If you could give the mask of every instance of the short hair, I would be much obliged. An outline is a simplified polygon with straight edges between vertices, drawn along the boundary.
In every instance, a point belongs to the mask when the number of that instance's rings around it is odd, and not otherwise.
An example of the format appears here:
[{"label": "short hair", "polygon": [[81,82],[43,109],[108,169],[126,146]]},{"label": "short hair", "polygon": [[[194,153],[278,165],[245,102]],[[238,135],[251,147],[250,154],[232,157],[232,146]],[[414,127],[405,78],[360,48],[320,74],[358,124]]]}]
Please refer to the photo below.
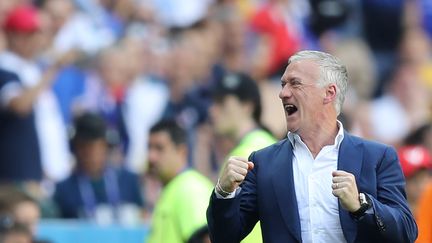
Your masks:
[{"label": "short hair", "polygon": [[104,120],[99,114],[93,113],[87,112],[89,113],[84,113],[75,117],[73,126],[73,130],[71,135],[73,142],[80,141],[92,141],[100,139],[106,139],[107,132],[107,128],[106,124]]},{"label": "short hair", "polygon": [[187,143],[187,138],[185,130],[179,126],[179,124],[174,120],[169,119],[171,120],[162,120],[153,125],[150,130],[150,134],[153,134],[159,132],[167,132],[169,135],[174,144],[178,145]]},{"label": "short hair", "polygon": [[294,62],[302,60],[312,60],[317,63],[320,68],[320,79],[317,81],[319,85],[323,87],[329,84],[335,84],[337,88],[336,95],[335,108],[338,116],[340,114],[347,90],[348,82],[348,75],[346,67],[341,63],[339,59],[330,54],[324,52],[318,51],[307,50],[298,52],[289,58],[288,65]]}]

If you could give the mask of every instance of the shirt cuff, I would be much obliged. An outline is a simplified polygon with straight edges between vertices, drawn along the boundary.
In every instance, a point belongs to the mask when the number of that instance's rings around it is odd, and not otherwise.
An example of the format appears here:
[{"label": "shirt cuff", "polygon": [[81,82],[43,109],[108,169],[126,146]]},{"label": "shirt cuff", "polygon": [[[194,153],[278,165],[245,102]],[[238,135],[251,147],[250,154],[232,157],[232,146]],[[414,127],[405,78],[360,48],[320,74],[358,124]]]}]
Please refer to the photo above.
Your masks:
[{"label": "shirt cuff", "polygon": [[214,190],[215,194],[218,199],[231,199],[238,195],[240,193],[241,189],[241,187],[238,187],[237,189],[230,193],[225,197],[224,197],[217,192],[217,190]]}]

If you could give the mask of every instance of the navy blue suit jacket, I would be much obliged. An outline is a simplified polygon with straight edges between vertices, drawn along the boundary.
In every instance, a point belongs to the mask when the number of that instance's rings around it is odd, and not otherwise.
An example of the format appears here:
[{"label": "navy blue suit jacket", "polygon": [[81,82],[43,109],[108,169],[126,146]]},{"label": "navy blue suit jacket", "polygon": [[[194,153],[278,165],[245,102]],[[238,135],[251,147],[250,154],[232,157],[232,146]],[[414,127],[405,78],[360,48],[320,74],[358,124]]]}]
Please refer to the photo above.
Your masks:
[{"label": "navy blue suit jacket", "polygon": [[[79,180],[80,176],[78,172],[75,172],[63,181],[57,184],[54,196],[54,200],[59,208],[62,218],[79,218],[82,214],[85,203],[80,191]],[[143,199],[141,195],[139,177],[135,174],[124,169],[112,169],[116,174],[117,181],[109,186],[115,186],[119,193],[120,204],[125,203],[130,203],[143,208]],[[103,193],[102,199],[96,195],[96,204],[98,205],[103,203],[105,204],[109,203],[107,196],[107,186],[104,182]]]},{"label": "navy blue suit jacket", "polygon": [[[254,162],[254,169],[247,174],[245,181],[241,184],[242,190],[234,199],[217,199],[213,192],[207,212],[208,223],[212,242],[219,243],[240,242],[252,229],[259,219],[261,223],[263,240],[267,243],[272,242],[277,243],[302,242],[299,216],[294,186],[292,161],[293,153],[291,144],[287,138],[275,144],[251,154],[249,160]],[[338,161],[338,169],[352,173],[355,177],[359,192],[367,193],[372,200],[373,206],[373,214],[369,214],[356,221],[350,214],[339,205],[339,216],[344,236],[347,242],[401,242],[405,243],[414,241],[417,236],[417,226],[407,204],[405,192],[405,182],[396,152],[392,147],[355,137],[345,132],[345,136],[340,146]]]}]

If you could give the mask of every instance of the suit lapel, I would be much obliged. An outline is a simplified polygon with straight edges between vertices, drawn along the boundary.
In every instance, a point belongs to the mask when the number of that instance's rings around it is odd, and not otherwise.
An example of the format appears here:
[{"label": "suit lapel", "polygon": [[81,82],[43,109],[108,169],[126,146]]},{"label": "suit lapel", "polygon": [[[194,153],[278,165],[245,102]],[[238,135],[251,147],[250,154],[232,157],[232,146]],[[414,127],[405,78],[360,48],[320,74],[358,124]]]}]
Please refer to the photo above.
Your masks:
[{"label": "suit lapel", "polygon": [[[361,173],[362,164],[363,158],[363,154],[362,147],[354,141],[352,136],[345,132],[344,140],[342,142],[340,146],[338,160],[338,170],[342,170],[351,173],[355,176],[357,185],[359,185],[359,180]],[[356,224],[350,216],[348,211],[344,210],[339,203],[339,214],[340,220],[344,235],[348,243],[349,242],[354,242],[356,237],[357,232],[357,228]]]},{"label": "suit lapel", "polygon": [[272,180],[279,207],[284,221],[290,232],[300,243],[301,241],[300,220],[298,212],[293,176],[292,160],[293,156],[292,148],[291,144],[288,139],[281,146],[281,148],[275,157],[275,162],[273,170],[274,174]]}]

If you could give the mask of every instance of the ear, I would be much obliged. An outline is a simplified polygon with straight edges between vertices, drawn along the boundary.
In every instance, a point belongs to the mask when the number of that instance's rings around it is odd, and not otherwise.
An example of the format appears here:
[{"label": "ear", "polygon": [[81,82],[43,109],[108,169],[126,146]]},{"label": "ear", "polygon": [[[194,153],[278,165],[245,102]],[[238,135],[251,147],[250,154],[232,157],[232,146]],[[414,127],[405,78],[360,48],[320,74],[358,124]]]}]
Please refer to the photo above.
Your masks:
[{"label": "ear", "polygon": [[326,91],[324,99],[324,104],[331,103],[333,103],[335,101],[337,92],[337,88],[336,84],[329,84],[326,89]]}]

